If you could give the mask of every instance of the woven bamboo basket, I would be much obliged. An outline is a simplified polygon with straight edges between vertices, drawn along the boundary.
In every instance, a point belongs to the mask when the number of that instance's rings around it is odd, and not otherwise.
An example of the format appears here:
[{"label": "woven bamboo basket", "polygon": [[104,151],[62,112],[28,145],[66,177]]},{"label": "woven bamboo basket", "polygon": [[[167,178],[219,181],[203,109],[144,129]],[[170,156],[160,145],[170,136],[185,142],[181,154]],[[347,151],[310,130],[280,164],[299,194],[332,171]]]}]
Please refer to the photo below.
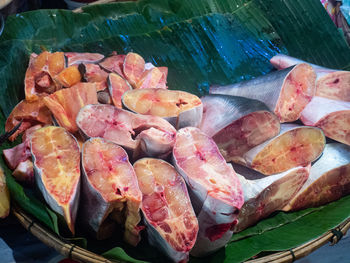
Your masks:
[{"label": "woven bamboo basket", "polygon": [[[12,212],[23,226],[26,229],[30,232],[46,245],[55,249],[56,251],[64,256],[78,261],[90,263],[114,262],[123,263],[126,261],[121,261],[109,260],[103,257],[69,242],[51,231],[38,222],[30,215],[23,211],[20,207],[15,205],[12,209]],[[336,228],[329,231],[319,237],[300,246],[286,251],[278,252],[263,257],[259,257],[252,260],[247,261],[247,263],[268,263],[266,262],[279,263],[292,262],[305,256],[316,250],[325,244],[329,242],[333,245],[337,243],[341,238],[350,228],[350,217]]]},{"label": "woven bamboo basket", "polygon": [[[78,261],[90,263],[110,263],[114,262],[123,263],[126,261],[116,260],[110,260],[103,257],[69,242],[63,238],[54,233],[21,209],[17,204],[12,207],[12,212],[19,221],[23,227],[35,236],[46,245],[55,249],[59,253],[64,256]],[[321,236],[300,246],[289,250],[278,252],[265,256],[259,257],[246,261],[246,263],[279,263],[292,262],[306,256],[319,248],[329,242],[333,245],[337,243],[341,238],[350,228],[350,217],[337,227],[325,233]],[[100,0],[87,5],[103,4],[122,1],[138,1],[136,0]],[[72,11],[75,12],[82,12],[82,8],[78,8]]]}]

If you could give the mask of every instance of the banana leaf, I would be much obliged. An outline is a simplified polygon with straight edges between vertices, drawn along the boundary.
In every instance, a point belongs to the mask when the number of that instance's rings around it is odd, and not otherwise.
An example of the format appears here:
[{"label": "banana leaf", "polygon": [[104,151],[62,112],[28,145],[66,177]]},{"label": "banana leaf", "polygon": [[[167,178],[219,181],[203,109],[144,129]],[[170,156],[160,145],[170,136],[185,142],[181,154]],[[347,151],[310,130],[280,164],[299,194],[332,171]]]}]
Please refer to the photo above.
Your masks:
[{"label": "banana leaf", "polygon": [[[83,9],[83,13],[74,13],[64,10],[39,10],[11,16],[7,19],[4,32],[0,39],[0,120],[2,130],[5,118],[23,97],[23,81],[30,54],[34,52],[39,53],[43,50],[57,51],[98,52],[107,55],[116,50],[119,54],[134,51],[142,55],[146,60],[156,65],[169,67],[168,83],[171,89],[181,89],[200,95],[205,94],[211,84],[227,84],[269,73],[272,69],[269,63],[269,58],[278,53],[289,54],[311,62],[333,68],[344,69],[349,67],[350,51],[344,38],[338,31],[318,0],[249,0],[142,0],[137,2],[117,3],[87,7]],[[249,258],[263,251],[273,251],[289,249],[317,237],[338,224],[350,216],[350,198],[348,197],[320,208],[314,208],[294,213],[279,213],[234,236],[230,244],[212,256],[205,259],[190,259],[194,262],[239,262]],[[16,202],[58,234],[57,220],[56,215],[33,196],[28,194],[11,177],[10,171],[6,168],[7,180],[11,192]],[[135,250],[121,243],[105,253],[106,257],[130,261],[129,255],[138,260],[161,262],[165,260],[160,253],[152,251],[146,241],[141,243]],[[11,145],[0,145],[1,150]],[[98,253],[106,252],[99,249]]]}]

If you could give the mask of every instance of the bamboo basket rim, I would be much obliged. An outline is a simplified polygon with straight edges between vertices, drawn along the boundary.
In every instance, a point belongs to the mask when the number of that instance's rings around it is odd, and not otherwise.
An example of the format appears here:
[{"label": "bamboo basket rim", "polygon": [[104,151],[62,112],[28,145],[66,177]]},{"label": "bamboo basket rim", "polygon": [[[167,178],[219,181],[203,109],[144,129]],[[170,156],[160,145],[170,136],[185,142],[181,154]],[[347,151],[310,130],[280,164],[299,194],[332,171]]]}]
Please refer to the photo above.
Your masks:
[{"label": "bamboo basket rim", "polygon": [[[47,246],[54,248],[57,252],[66,257],[74,260],[91,263],[127,263],[127,261],[107,259],[90,251],[71,243],[50,230],[34,219],[21,208],[16,204],[12,206],[12,212],[19,221],[22,226],[36,237]],[[269,262],[274,263],[280,263],[291,262],[304,257],[329,242],[333,245],[339,242],[344,234],[345,235],[350,228],[350,217],[334,228],[328,231],[319,237],[294,248],[289,250],[274,253],[269,255],[246,261],[246,263],[265,263]]]}]

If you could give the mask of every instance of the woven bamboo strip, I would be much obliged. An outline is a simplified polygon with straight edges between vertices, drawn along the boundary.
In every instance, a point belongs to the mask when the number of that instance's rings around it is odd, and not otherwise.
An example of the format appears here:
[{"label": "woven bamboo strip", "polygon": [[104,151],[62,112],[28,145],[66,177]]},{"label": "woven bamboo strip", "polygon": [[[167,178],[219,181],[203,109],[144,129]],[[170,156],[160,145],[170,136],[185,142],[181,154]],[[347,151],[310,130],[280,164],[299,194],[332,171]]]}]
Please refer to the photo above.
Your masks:
[{"label": "woven bamboo strip", "polygon": [[[120,263],[124,263],[124,261],[115,261],[108,260],[103,257],[68,242],[56,235],[46,228],[35,222],[30,215],[27,215],[22,209],[17,206],[13,206],[12,212],[23,226],[46,245],[53,248],[64,256],[79,261],[91,263],[110,263],[115,262]],[[303,257],[304,257],[329,242],[333,244],[337,243],[339,241],[336,235],[331,231],[328,232],[317,238],[293,249],[281,252],[277,252],[263,257],[247,261],[246,263],[281,263],[292,262]],[[350,228],[350,218],[349,218],[338,226],[336,230],[340,231],[344,236]]]}]

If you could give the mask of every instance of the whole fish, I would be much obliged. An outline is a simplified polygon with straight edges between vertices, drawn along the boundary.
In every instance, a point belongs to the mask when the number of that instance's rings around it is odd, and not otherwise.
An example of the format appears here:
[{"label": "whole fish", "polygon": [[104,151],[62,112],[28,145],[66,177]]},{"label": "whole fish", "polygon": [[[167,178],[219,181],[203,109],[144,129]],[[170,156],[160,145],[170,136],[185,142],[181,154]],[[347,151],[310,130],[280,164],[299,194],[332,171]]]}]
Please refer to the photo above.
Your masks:
[{"label": "whole fish", "polygon": [[299,166],[278,174],[272,175],[267,177],[255,171],[240,165],[234,164],[233,166],[240,180],[243,189],[244,199],[244,204],[241,209],[238,216],[238,224],[234,226],[233,231],[235,232],[239,232],[256,223],[262,219],[267,217],[274,212],[280,210],[296,195],[308,178],[310,169],[310,165],[306,167]]},{"label": "whole fish", "polygon": [[189,191],[193,207],[198,219],[199,229],[197,240],[195,245],[190,253],[195,256],[204,256],[217,250],[225,245],[230,239],[233,233],[230,228],[237,223],[237,215],[239,210],[243,204],[243,195],[241,186],[239,180],[232,167],[226,163],[213,140],[197,128],[191,127],[187,127],[177,131],[176,140],[173,150],[173,157],[174,165],[177,170],[184,178],[188,186]]},{"label": "whole fish", "polygon": [[277,71],[258,77],[254,79],[226,86],[216,86],[210,87],[210,94],[220,94],[245,97],[262,101],[267,105],[269,109],[275,113],[279,118],[281,122],[291,122],[297,120],[300,116],[301,112],[304,108],[311,100],[315,93],[315,85],[316,75],[313,69],[310,65],[303,63],[283,70]]},{"label": "whole fish", "polygon": [[311,207],[317,207],[339,199],[344,196],[350,194],[350,146],[339,143],[326,144],[323,154],[311,167],[309,178],[295,197],[285,206],[284,211],[292,211],[304,209]]},{"label": "whole fish", "polygon": [[301,120],[305,125],[314,126],[322,129],[325,135],[330,138],[343,143],[350,145],[350,102],[329,99],[321,97],[314,97],[311,102],[307,105],[303,111],[301,116]]},{"label": "whole fish", "polygon": [[[336,100],[350,101],[350,72],[348,71],[337,70],[325,68],[314,64],[310,64],[314,69],[316,73],[317,77],[316,82],[316,96],[324,97]],[[284,69],[297,64],[304,63],[305,61],[296,58],[281,54],[278,54],[270,59],[271,64],[278,69]]]},{"label": "whole fish", "polygon": [[243,155],[244,161],[242,164],[262,173],[266,175],[270,175],[283,172],[300,165],[305,166],[315,160],[321,155],[325,145],[325,137],[321,129],[315,127],[305,126],[301,126],[293,124],[281,124],[281,131],[279,135],[253,148]]},{"label": "whole fish", "polygon": [[203,114],[202,121],[199,128],[216,142],[219,148],[221,153],[227,162],[231,161],[238,160],[250,149],[277,135],[280,130],[280,124],[278,119],[275,114],[271,112],[265,104],[259,101],[242,97],[225,95],[210,94],[201,98],[203,105]]}]

